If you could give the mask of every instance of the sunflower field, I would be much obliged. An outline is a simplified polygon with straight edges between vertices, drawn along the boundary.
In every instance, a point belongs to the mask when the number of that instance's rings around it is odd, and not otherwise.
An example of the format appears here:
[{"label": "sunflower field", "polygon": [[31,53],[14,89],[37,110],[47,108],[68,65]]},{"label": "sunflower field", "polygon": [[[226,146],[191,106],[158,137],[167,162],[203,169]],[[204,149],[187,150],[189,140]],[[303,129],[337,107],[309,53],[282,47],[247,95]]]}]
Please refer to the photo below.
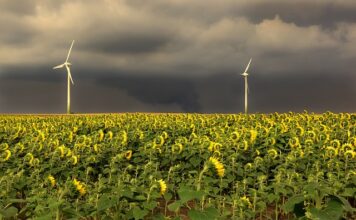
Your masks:
[{"label": "sunflower field", "polygon": [[135,113],[131,114],[77,115],[38,115],[0,116],[0,219],[198,219],[272,219],[320,219],[325,220],[356,219],[356,114],[336,114],[329,112],[323,114],[291,113],[280,114],[160,114]]}]

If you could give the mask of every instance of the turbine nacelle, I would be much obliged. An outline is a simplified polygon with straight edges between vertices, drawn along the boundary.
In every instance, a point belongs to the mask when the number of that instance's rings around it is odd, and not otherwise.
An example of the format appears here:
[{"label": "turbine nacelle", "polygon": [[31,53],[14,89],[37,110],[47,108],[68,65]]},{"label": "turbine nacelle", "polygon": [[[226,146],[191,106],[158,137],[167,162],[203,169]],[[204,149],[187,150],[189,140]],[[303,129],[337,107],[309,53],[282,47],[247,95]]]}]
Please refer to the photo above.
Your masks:
[{"label": "turbine nacelle", "polygon": [[245,73],[240,74],[245,77],[247,77],[249,75],[246,71]]},{"label": "turbine nacelle", "polygon": [[66,62],[57,66],[53,67],[53,69],[57,69],[62,68],[66,66],[71,66],[72,64],[68,62]]}]

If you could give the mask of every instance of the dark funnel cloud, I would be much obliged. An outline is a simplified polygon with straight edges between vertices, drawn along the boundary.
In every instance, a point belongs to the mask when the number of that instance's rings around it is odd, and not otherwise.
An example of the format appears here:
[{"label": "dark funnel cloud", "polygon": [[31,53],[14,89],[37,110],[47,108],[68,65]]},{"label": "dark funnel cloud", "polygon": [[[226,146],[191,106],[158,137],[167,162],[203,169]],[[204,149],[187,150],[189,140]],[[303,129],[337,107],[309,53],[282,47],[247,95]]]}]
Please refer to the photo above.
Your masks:
[{"label": "dark funnel cloud", "polygon": [[156,75],[144,76],[130,76],[126,75],[119,77],[106,77],[99,80],[98,81],[99,84],[116,88],[124,89],[128,94],[145,103],[156,105],[157,104],[161,104],[165,105],[170,104],[175,104],[180,107],[183,111],[188,112],[199,112],[203,111],[200,107],[199,102],[199,98],[196,89],[196,81],[194,80],[176,77],[168,77]]}]

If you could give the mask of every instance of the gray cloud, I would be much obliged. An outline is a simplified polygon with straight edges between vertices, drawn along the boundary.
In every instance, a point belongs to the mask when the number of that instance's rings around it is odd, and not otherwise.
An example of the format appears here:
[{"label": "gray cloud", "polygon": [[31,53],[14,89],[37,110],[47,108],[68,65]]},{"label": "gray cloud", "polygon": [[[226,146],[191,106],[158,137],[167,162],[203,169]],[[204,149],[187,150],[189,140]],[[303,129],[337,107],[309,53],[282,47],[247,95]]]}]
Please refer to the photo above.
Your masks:
[{"label": "gray cloud", "polygon": [[293,23],[299,26],[308,26],[315,25],[327,28],[336,27],[337,24],[343,22],[352,23],[356,22],[356,4],[352,1],[341,1],[319,0],[310,1],[304,0],[296,2],[297,1],[284,1],[281,0],[277,1],[259,1],[246,5],[241,9],[239,9],[235,12],[242,14],[255,23],[259,23],[266,19],[272,19],[278,14],[282,20],[288,23]]},{"label": "gray cloud", "polygon": [[100,32],[87,41],[83,43],[81,47],[90,51],[91,50],[94,52],[108,53],[119,54],[134,54],[154,52],[165,46],[169,41],[173,37],[166,33],[152,32],[146,32],[138,30],[136,33],[122,33],[118,32],[100,33]]},{"label": "gray cloud", "polygon": [[355,3],[351,0],[315,0],[311,1],[307,0],[292,1],[276,0],[265,1],[265,0],[238,1],[230,0],[221,1],[207,0],[198,0],[193,2],[185,0],[183,1],[174,1],[154,0],[149,2],[142,0],[127,0],[126,3],[134,7],[141,8],[152,11],[159,14],[163,14],[167,16],[172,15],[181,19],[187,17],[196,21],[210,24],[228,17],[244,17],[256,24],[260,23],[264,20],[273,19],[276,15],[280,16],[282,20],[288,23],[293,23],[299,26],[303,26],[320,25],[324,27],[331,27],[340,22],[345,22],[354,23],[356,19],[355,11],[356,7]]},{"label": "gray cloud", "polygon": [[38,1],[34,0],[19,1],[7,0],[0,0],[0,10],[1,14],[7,13],[14,14],[18,16],[22,16],[33,15],[35,12],[36,3],[38,3]]},{"label": "gray cloud", "polygon": [[[352,87],[356,81],[354,62],[356,58],[356,4],[350,0],[324,0],[289,2],[282,0],[223,1],[207,0],[175,0],[171,1],[161,0],[144,1],[140,0],[106,0],[98,2],[93,0],[57,1],[31,0],[19,5],[12,1],[0,0],[0,24],[2,31],[0,38],[0,80],[2,84],[0,105],[7,107],[1,111],[55,111],[59,106],[51,100],[59,100],[62,93],[50,99],[41,96],[44,89],[54,93],[65,85],[65,70],[52,70],[53,66],[63,62],[72,39],[76,40],[71,57],[73,77],[76,83],[72,90],[74,99],[79,99],[73,107],[78,111],[176,111],[199,112],[236,112],[243,108],[243,86],[239,74],[244,68],[250,57],[253,57],[250,79],[251,87],[251,111],[283,111],[309,108],[316,111],[330,110],[341,111],[351,111],[355,106],[348,100],[356,93]],[[26,97],[38,97],[38,101],[28,102]],[[85,91],[94,97],[91,103]],[[31,102],[39,107],[30,107]],[[12,88],[19,91],[14,95]]]}]

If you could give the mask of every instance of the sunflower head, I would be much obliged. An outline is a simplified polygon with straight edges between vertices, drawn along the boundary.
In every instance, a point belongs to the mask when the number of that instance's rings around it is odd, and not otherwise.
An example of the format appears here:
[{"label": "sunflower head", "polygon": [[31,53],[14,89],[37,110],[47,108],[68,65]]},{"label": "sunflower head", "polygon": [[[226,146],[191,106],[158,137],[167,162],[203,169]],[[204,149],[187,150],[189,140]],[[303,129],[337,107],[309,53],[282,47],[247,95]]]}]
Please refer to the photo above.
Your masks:
[{"label": "sunflower head", "polygon": [[297,137],[293,137],[290,139],[289,140],[288,144],[293,148],[295,148],[299,146],[300,146],[299,138]]},{"label": "sunflower head", "polygon": [[107,138],[110,140],[112,140],[113,136],[113,132],[111,131],[109,131],[108,134],[109,137]]},{"label": "sunflower head", "polygon": [[296,135],[299,136],[303,136],[305,132],[304,131],[303,127],[299,126],[297,126],[296,129]]},{"label": "sunflower head", "polygon": [[127,150],[129,151],[126,151],[124,155],[127,160],[130,160],[132,156],[132,150]]},{"label": "sunflower head", "polygon": [[72,162],[72,165],[76,165],[78,161],[78,157],[74,155],[73,154],[71,158]]},{"label": "sunflower head", "polygon": [[248,205],[248,207],[252,208],[252,205],[248,197],[244,196],[240,198],[241,202],[242,202],[247,205]]},{"label": "sunflower head", "polygon": [[209,161],[212,163],[216,170],[216,172],[219,177],[223,177],[224,176],[225,168],[224,170],[224,165],[217,159],[213,157],[211,157],[210,156]]},{"label": "sunflower head", "polygon": [[309,130],[308,132],[307,130],[307,134],[308,138],[315,140],[316,136],[316,134],[313,130]]},{"label": "sunflower head", "polygon": [[356,156],[356,152],[352,150],[347,150],[347,152],[346,150],[344,154],[345,158],[350,158],[348,157],[352,158],[355,158]]},{"label": "sunflower head", "polygon": [[74,177],[73,184],[76,188],[76,189],[80,194],[82,197],[85,193],[86,195],[86,190],[84,185],[79,181],[75,178]]},{"label": "sunflower head", "polygon": [[236,131],[235,131],[231,133],[231,139],[234,141],[238,141],[240,137],[240,134]]},{"label": "sunflower head", "polygon": [[56,184],[56,181],[54,177],[51,175],[50,174],[47,178],[53,188]]},{"label": "sunflower head", "polygon": [[332,146],[332,147],[337,148],[339,148],[341,144],[339,140],[337,139],[332,140],[330,143]]},{"label": "sunflower head", "polygon": [[159,180],[158,181],[160,187],[160,191],[161,195],[164,195],[167,190],[167,185],[164,180],[161,179]]},{"label": "sunflower head", "polygon": [[326,150],[326,156],[333,157],[333,156],[337,156],[338,154],[338,149],[331,146],[329,146],[325,148]]},{"label": "sunflower head", "polygon": [[101,130],[99,130],[99,141],[101,142],[103,140],[104,136],[104,132]]},{"label": "sunflower head", "polygon": [[11,156],[11,151],[7,149],[1,154],[0,162],[4,162],[8,160],[9,160],[9,159]]},{"label": "sunflower head", "polygon": [[278,154],[278,152],[274,149],[269,149],[268,151],[268,155],[274,159],[277,158]]},{"label": "sunflower head", "polygon": [[341,150],[345,152],[349,150],[353,150],[354,149],[351,143],[346,143],[341,146]]},{"label": "sunflower head", "polygon": [[257,137],[258,132],[255,130],[250,130],[250,143],[254,143]]}]

